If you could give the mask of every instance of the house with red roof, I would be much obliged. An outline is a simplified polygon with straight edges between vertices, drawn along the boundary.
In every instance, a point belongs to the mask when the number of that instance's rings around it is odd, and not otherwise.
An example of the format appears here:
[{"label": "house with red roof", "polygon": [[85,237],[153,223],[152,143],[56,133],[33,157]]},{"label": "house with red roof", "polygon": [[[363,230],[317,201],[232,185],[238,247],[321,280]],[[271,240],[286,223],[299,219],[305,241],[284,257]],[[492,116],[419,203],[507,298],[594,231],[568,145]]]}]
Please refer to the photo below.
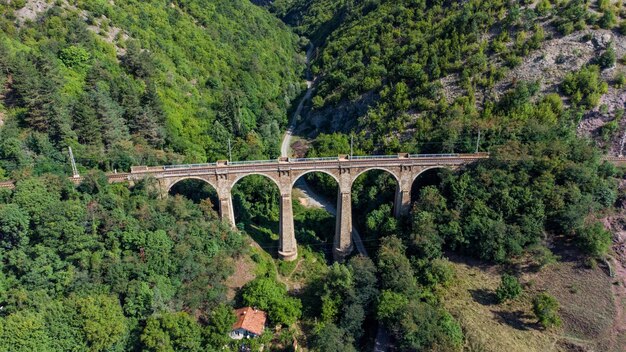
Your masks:
[{"label": "house with red roof", "polygon": [[267,314],[263,311],[255,309],[251,307],[246,307],[235,310],[236,321],[232,328],[230,335],[231,339],[253,338],[262,334],[264,330],[267,319]]}]

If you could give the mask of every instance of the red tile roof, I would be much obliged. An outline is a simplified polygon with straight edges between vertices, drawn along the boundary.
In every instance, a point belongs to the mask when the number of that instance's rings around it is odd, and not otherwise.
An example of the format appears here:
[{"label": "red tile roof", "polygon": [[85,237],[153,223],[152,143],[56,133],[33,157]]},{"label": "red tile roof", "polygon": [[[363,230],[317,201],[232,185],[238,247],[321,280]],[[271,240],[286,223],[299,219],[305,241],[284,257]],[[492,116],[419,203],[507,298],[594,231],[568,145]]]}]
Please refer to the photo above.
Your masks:
[{"label": "red tile roof", "polygon": [[263,333],[266,320],[267,320],[267,316],[265,312],[260,310],[253,309],[252,307],[246,307],[235,310],[235,312],[237,319],[236,323],[233,326],[233,330],[237,329],[242,328],[257,335],[261,335]]}]

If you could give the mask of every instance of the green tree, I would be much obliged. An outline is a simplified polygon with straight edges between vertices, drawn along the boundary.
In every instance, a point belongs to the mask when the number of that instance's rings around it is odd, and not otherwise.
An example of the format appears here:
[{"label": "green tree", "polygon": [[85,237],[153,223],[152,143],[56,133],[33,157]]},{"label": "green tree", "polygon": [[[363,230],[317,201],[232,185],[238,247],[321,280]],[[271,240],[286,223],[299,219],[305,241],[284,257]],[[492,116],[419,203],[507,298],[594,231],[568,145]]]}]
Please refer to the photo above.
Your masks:
[{"label": "green tree", "polygon": [[504,274],[501,278],[501,282],[496,291],[496,295],[499,302],[502,303],[508,300],[512,300],[518,297],[522,293],[522,288],[520,284],[518,279],[514,276],[508,274]]},{"label": "green tree", "polygon": [[28,233],[30,223],[28,215],[15,204],[0,204],[0,246],[5,250],[22,247],[29,242]]},{"label": "green tree", "polygon": [[47,330],[42,315],[31,311],[19,311],[4,318],[0,319],[0,351],[7,352],[47,351],[51,350],[51,339],[47,334]]},{"label": "green tree", "polygon": [[62,49],[59,56],[61,60],[66,66],[76,68],[80,68],[84,67],[88,63],[90,59],[90,55],[88,51],[81,47],[76,46],[72,46]]},{"label": "green tree", "polygon": [[78,297],[73,300],[73,303],[77,312],[85,339],[88,342],[90,351],[103,351],[112,349],[124,342],[128,332],[128,324],[121,307],[117,298],[107,295],[102,294],[94,296]]},{"label": "green tree", "polygon": [[581,68],[578,72],[571,73],[567,75],[562,85],[562,87],[565,93],[570,96],[573,102],[587,108],[591,108],[597,105],[602,94],[606,93],[608,89],[607,83],[602,81],[600,74],[600,68],[596,65],[592,65]]},{"label": "green tree", "polygon": [[350,337],[346,335],[344,331],[331,323],[323,323],[318,326],[312,338],[311,346],[314,351],[325,352],[352,352],[356,350]]},{"label": "green tree", "polygon": [[605,69],[610,68],[614,66],[616,61],[616,54],[613,45],[611,45],[596,59],[596,63],[601,67],[599,68]]},{"label": "green tree", "polygon": [[281,284],[269,278],[258,278],[243,286],[241,295],[244,304],[248,306],[253,306],[268,312],[268,316],[271,321],[276,324],[283,324],[289,326],[296,322],[301,315],[302,304],[298,298],[288,296],[286,288]]},{"label": "green tree", "polygon": [[141,334],[141,341],[145,350],[158,352],[179,351],[202,351],[202,344],[201,327],[190,315],[185,312],[179,312],[177,313],[163,313],[151,316],[146,322],[146,325]]},{"label": "green tree", "polygon": [[599,18],[598,24],[601,28],[608,29],[612,29],[617,23],[617,17],[612,9],[608,8],[604,11],[604,12],[600,19]]},{"label": "green tree", "polygon": [[232,331],[232,327],[236,320],[232,307],[222,304],[212,310],[209,316],[204,333],[208,345],[215,349],[219,349],[228,344],[231,340],[228,334]]},{"label": "green tree", "polygon": [[603,223],[595,221],[593,224],[584,226],[576,231],[576,234],[580,248],[589,255],[596,258],[600,258],[607,254],[612,244],[612,235],[609,231],[605,229]]},{"label": "green tree", "polygon": [[546,293],[541,293],[533,299],[533,310],[539,322],[544,328],[559,327],[561,324],[561,319],[558,314],[559,304],[557,300],[552,296]]},{"label": "green tree", "polygon": [[407,295],[416,293],[416,282],[414,273],[409,260],[405,255],[405,248],[400,239],[395,236],[390,236],[382,239],[378,255],[378,261],[377,265],[381,278],[381,288]]}]

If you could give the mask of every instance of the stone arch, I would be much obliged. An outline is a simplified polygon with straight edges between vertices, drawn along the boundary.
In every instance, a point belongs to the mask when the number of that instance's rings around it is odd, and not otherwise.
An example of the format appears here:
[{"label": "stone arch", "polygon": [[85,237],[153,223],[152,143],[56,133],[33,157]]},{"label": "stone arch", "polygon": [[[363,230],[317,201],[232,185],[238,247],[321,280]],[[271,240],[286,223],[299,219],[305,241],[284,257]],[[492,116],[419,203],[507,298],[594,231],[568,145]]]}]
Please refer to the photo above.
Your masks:
[{"label": "stone arch", "polygon": [[356,179],[360,176],[364,174],[369,171],[372,171],[377,170],[386,172],[392,176],[395,180],[398,185],[401,181],[399,175],[391,169],[383,167],[379,167],[375,166],[376,167],[370,167],[359,170],[358,173],[356,173],[352,179],[351,185],[352,184],[353,184]]},{"label": "stone arch", "polygon": [[219,196],[219,190],[216,184],[213,183],[205,177],[197,176],[181,176],[183,177],[179,177],[172,179],[170,179],[167,186],[165,190],[166,192],[164,193],[168,194],[175,185],[183,181],[192,179],[193,180],[199,180],[204,182],[210,185],[218,194]]},{"label": "stone arch", "polygon": [[307,170],[301,173],[297,174],[295,174],[292,178],[291,185],[292,189],[293,187],[298,180],[308,174],[317,173],[322,173],[330,176],[335,180],[338,185],[340,185],[340,181],[338,177],[330,171],[322,169],[318,169],[320,170]]},{"label": "stone arch", "polygon": [[[305,192],[305,199],[309,197],[314,200],[314,203],[319,202],[322,206],[321,208],[329,214],[328,221],[333,220],[333,223],[321,222],[315,223],[318,225],[328,225],[329,227],[321,227],[315,230],[315,236],[310,237],[310,233],[306,232],[299,233],[303,237],[298,237],[296,241],[303,241],[306,243],[313,243],[326,254],[328,254],[327,250],[331,250],[334,245],[335,241],[333,234],[337,234],[337,229],[340,225],[340,214],[337,209],[337,198],[340,194],[341,186],[338,176],[331,171],[320,169],[306,170],[292,174],[291,186],[292,192],[292,196],[294,196],[293,192],[297,187],[299,181],[306,181],[304,176],[313,174],[330,176],[335,185],[328,184],[328,188],[317,189],[321,192],[308,193],[313,191],[310,182],[307,186],[310,192]],[[294,218],[294,226],[299,225]],[[301,228],[298,226],[295,228]]]},{"label": "stone arch", "polygon": [[[245,173],[237,173],[232,181],[228,183],[227,189],[224,190],[228,192],[231,205],[232,219],[232,223],[235,224],[235,218],[232,203],[232,191],[239,181],[247,176],[258,175],[271,180],[279,192],[279,199],[278,199],[280,211],[279,220],[278,255],[285,260],[289,261],[297,259],[297,244],[295,239],[293,223],[293,217],[290,182],[283,186],[280,179],[277,180],[278,172],[247,172]],[[265,246],[261,243],[265,242],[263,234],[257,234],[249,233],[261,246],[271,254],[270,248],[275,248],[273,244],[266,243]],[[282,181],[289,180],[287,176]]]},{"label": "stone arch", "polygon": [[281,193],[283,192],[283,188],[281,185],[280,181],[275,178],[273,174],[262,172],[249,172],[245,173],[237,174],[233,181],[229,183],[229,190],[227,191],[231,192],[232,190],[236,185],[236,184],[244,178],[248,176],[255,175],[259,175],[271,180],[277,187]]},{"label": "stone arch", "polygon": [[435,165],[437,166],[432,166],[426,167],[422,169],[412,177],[411,184],[413,184],[417,179],[419,177],[426,172],[436,169],[446,170],[453,171],[459,167],[454,166],[442,165]]},{"label": "stone arch", "polygon": [[[381,171],[385,174],[391,175],[395,183],[395,189],[391,195],[385,192],[377,194],[377,200],[381,205],[388,204],[387,201],[391,202],[391,206],[389,217],[395,215],[397,206],[396,201],[398,191],[401,187],[401,175],[399,171],[394,168],[390,168],[379,166],[372,166],[374,167],[359,168],[352,178],[350,190],[350,198],[352,198],[352,192],[355,192],[354,184],[360,176],[364,175],[369,171]],[[369,252],[376,249],[379,246],[377,240],[380,239],[380,235],[373,232],[364,231],[358,232],[359,227],[365,225],[365,219],[364,217],[366,209],[360,209],[360,213],[351,220],[350,226],[353,226],[353,230],[352,237],[355,242],[354,244],[360,252]],[[350,214],[357,205],[350,199],[349,208],[350,206]],[[385,194],[385,198],[380,196]],[[360,230],[366,230],[364,227]],[[368,190],[364,189],[365,193]],[[365,204],[372,204],[368,202]],[[347,206],[344,208],[347,210]]]},{"label": "stone arch", "polygon": [[[426,167],[422,169],[412,177],[410,185],[411,194],[411,198],[410,200],[411,204],[418,200],[419,194],[423,187],[432,186],[436,184],[432,182],[426,182],[426,184],[419,184],[418,179],[429,173],[435,172],[434,176],[435,175],[438,179],[438,171],[451,171],[458,168],[445,165],[438,165]],[[437,184],[441,182],[440,178]]]}]

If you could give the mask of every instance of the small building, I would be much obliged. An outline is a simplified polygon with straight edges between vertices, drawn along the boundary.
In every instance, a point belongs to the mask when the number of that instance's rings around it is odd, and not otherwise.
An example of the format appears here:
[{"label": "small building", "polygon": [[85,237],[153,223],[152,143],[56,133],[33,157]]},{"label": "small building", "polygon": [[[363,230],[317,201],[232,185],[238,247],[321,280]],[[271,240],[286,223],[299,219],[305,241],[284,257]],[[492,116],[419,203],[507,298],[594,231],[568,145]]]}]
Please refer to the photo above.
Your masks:
[{"label": "small building", "polygon": [[267,314],[263,311],[255,309],[251,307],[246,307],[235,310],[236,319],[237,319],[230,334],[231,339],[253,338],[262,334],[264,330],[267,318]]}]

